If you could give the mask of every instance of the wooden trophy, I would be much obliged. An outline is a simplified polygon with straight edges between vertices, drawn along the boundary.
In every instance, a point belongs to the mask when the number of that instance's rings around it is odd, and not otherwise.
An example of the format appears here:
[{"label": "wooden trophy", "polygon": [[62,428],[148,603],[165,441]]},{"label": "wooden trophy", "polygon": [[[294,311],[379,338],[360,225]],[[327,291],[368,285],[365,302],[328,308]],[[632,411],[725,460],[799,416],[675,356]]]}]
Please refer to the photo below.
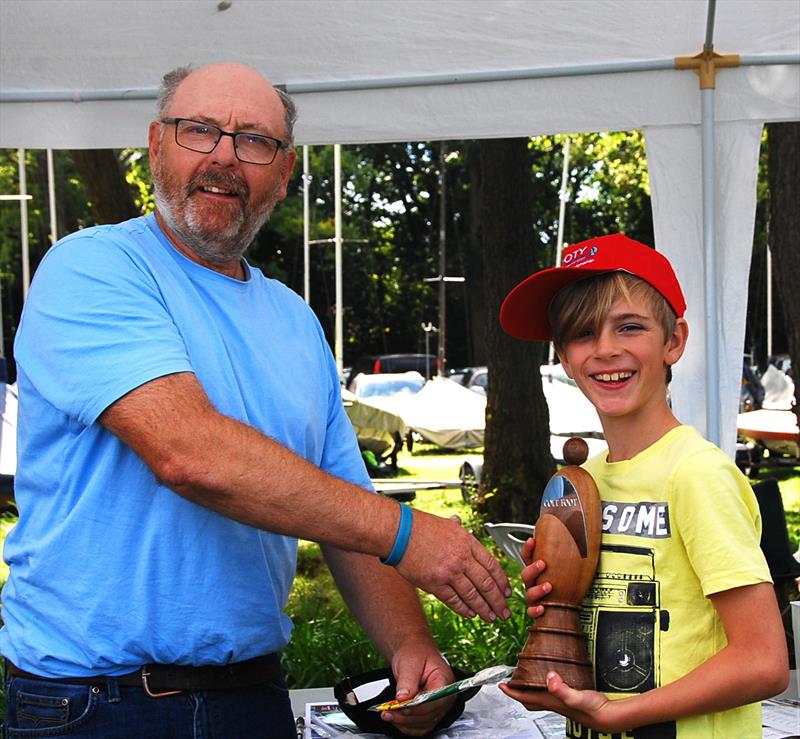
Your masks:
[{"label": "wooden trophy", "polygon": [[593,667],[588,655],[586,636],[580,622],[579,607],[594,577],[599,558],[601,531],[601,514],[598,490],[590,474],[578,466],[588,457],[588,446],[583,439],[571,438],[564,445],[564,458],[568,465],[557,472],[550,480],[545,489],[535,530],[535,557],[544,561],[548,567],[541,577],[552,584],[552,591],[540,601],[546,610],[528,629],[529,635],[509,684],[514,689],[547,690],[547,672],[555,671],[574,689],[590,689],[594,688]]}]

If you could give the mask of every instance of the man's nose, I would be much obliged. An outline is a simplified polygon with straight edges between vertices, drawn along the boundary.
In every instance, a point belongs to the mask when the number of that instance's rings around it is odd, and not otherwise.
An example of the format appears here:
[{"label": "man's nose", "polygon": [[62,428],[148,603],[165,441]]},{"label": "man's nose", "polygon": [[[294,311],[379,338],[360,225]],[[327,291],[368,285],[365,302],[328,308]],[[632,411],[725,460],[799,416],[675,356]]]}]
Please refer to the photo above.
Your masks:
[{"label": "man's nose", "polygon": [[234,164],[238,161],[235,150],[234,141],[233,136],[222,135],[210,155],[215,163],[224,166],[230,166]]}]

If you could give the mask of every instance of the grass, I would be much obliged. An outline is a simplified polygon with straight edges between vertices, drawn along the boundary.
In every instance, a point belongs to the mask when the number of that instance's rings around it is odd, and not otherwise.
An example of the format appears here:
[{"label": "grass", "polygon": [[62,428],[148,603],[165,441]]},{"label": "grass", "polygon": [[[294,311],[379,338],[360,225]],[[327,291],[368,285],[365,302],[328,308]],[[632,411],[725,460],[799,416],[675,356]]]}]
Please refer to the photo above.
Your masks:
[{"label": "grass", "polygon": [[800,550],[800,467],[779,469],[771,469],[766,476],[777,478],[786,514],[787,528],[792,551]]}]

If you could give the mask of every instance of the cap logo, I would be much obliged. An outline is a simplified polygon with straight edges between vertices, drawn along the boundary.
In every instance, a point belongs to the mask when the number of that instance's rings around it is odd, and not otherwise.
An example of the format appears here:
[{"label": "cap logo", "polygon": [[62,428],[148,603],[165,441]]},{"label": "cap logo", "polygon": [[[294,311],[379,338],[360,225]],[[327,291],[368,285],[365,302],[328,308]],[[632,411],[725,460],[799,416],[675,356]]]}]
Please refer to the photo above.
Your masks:
[{"label": "cap logo", "polygon": [[563,255],[562,262],[563,267],[578,267],[582,266],[598,252],[598,247],[595,245],[582,245]]}]

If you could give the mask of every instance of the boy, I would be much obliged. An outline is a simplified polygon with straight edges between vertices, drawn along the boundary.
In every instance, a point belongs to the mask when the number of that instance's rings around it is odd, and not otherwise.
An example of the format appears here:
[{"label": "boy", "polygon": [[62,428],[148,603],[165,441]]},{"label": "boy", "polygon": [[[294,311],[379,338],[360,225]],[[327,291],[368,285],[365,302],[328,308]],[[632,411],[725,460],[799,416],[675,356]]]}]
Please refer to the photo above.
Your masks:
[{"label": "boy", "polygon": [[[548,691],[502,690],[532,710],[554,710],[567,717],[567,737],[621,736],[626,737],[761,737],[760,701],[784,690],[788,682],[788,650],[767,566],[759,546],[761,522],[752,487],[727,456],[673,416],[666,395],[672,367],[682,356],[688,335],[683,294],[669,261],[655,250],[622,235],[608,235],[573,245],[564,251],[561,267],[541,271],[523,281],[507,296],[500,313],[501,326],[511,335],[526,340],[552,340],[564,369],[598,411],[609,450],[584,464],[597,483],[602,503],[602,548],[597,573],[583,604],[582,616],[595,669],[596,692],[572,690],[556,673],[548,674]],[[523,572],[532,618],[545,610],[535,603],[552,589],[539,576],[547,563],[533,561],[534,543],[531,539],[522,551],[528,565]]]}]

